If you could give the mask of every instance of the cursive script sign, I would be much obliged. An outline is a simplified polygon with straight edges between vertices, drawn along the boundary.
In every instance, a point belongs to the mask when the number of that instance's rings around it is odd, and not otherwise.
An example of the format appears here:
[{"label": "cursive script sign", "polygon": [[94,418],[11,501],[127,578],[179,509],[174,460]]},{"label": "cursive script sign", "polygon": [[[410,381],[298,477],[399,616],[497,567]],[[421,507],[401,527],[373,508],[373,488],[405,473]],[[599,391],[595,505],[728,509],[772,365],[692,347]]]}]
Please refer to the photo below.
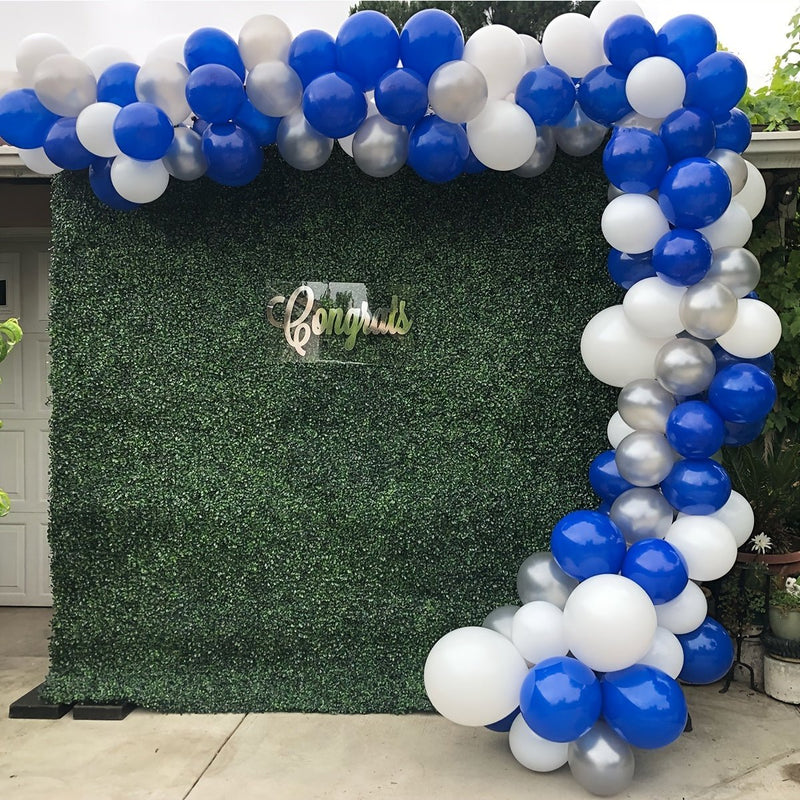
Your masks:
[{"label": "cursive script sign", "polygon": [[[300,356],[306,356],[306,346],[313,335],[320,336],[324,334],[347,336],[344,345],[345,350],[352,350],[359,334],[373,334],[405,335],[411,328],[412,324],[405,312],[406,301],[393,294],[390,306],[370,311],[365,300],[357,308],[325,307],[316,300],[313,289],[307,285],[301,285],[287,298],[279,294],[270,300],[267,306],[267,317],[270,324],[283,330],[286,341]],[[282,319],[276,319],[275,310],[283,305]]]}]

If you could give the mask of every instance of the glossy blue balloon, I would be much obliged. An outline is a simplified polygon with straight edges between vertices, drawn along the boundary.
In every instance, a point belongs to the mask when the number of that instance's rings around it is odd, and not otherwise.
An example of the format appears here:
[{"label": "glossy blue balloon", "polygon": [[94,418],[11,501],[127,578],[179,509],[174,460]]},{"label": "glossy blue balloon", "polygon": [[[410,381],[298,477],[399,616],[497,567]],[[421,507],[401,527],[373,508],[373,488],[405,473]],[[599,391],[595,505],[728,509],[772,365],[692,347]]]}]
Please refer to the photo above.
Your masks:
[{"label": "glossy blue balloon", "polygon": [[352,77],[364,92],[373,89],[381,75],[397,65],[400,54],[400,42],[397,30],[393,22],[386,16],[376,11],[364,10],[349,17],[341,26],[335,41],[337,61],[337,69]]},{"label": "glossy blue balloon", "polygon": [[198,118],[193,121],[192,125],[192,129],[202,136],[202,135],[210,124],[208,121]]},{"label": "glossy blue balloon", "polygon": [[190,73],[203,64],[219,64],[229,67],[243,82],[245,78],[245,67],[240,55],[237,42],[225,32],[217,28],[205,27],[195,31],[188,36],[184,46],[184,61]]},{"label": "glossy blue balloon", "polygon": [[484,727],[494,732],[508,733],[514,721],[520,712],[519,706],[517,708],[504,718],[494,723],[489,724]]},{"label": "glossy blue balloon", "polygon": [[595,675],[586,665],[570,657],[555,657],[540,661],[531,669],[523,682],[520,693],[520,710],[527,725],[540,736],[551,741],[570,742],[585,734],[599,718],[602,704],[602,694],[600,684]]},{"label": "glossy blue balloon", "polygon": [[55,122],[48,133],[43,146],[46,156],[57,166],[70,170],[80,170],[88,168],[96,157],[85,148],[78,139],[76,131],[76,118],[62,117]]},{"label": "glossy blue balloon", "polygon": [[399,125],[412,126],[424,116],[428,107],[427,85],[420,75],[414,71],[406,68],[394,68],[383,74],[376,85],[374,96],[376,106],[379,112],[392,123]]},{"label": "glossy blue balloon", "polygon": [[614,731],[632,746],[644,749],[655,749],[666,746],[676,740],[685,730],[688,714],[687,704],[681,687],[673,678],[657,668],[641,664],[635,664],[625,669],[605,674],[601,682],[603,704],[602,715]]},{"label": "glossy blue balloon", "polygon": [[730,636],[725,628],[718,622],[710,617],[706,617],[705,621],[696,629],[690,633],[677,635],[684,654],[684,665],[678,679],[691,684],[708,684],[718,681],[726,675],[732,666],[734,658],[734,647]]},{"label": "glossy blue balloon", "polygon": [[657,188],[664,177],[668,167],[668,159],[666,149],[659,136],[652,132],[643,128],[623,128],[614,131],[603,152],[603,167],[610,182],[624,192],[645,194]]},{"label": "glossy blue balloon", "polygon": [[751,359],[743,358],[732,355],[725,350],[716,342],[711,349],[716,361],[716,368],[718,372],[725,368],[734,364],[745,363],[750,363],[769,373],[773,372],[775,365],[775,361],[774,356],[771,352],[757,358]]},{"label": "glossy blue balloon", "polygon": [[670,163],[674,164],[687,158],[705,156],[715,147],[715,128],[713,119],[706,111],[696,108],[682,108],[671,112],[662,122],[659,133],[667,151]]},{"label": "glossy blue balloon", "polygon": [[114,158],[97,158],[90,164],[88,172],[90,185],[96,197],[104,204],[116,210],[128,211],[139,207],[139,205],[124,198],[118,193],[112,184],[110,174]]},{"label": "glossy blue balloon", "polygon": [[635,487],[619,475],[615,458],[615,450],[607,450],[595,457],[589,466],[589,478],[591,486],[601,499],[612,503],[621,493]]},{"label": "glossy blue balloon", "polygon": [[0,98],[0,137],[12,146],[24,149],[33,149],[43,146],[48,133],[59,117],[45,108],[40,102],[32,89],[19,89],[8,92]]},{"label": "glossy blue balloon", "polygon": [[627,551],[621,569],[621,574],[633,581],[643,588],[655,605],[666,603],[678,596],[688,584],[688,569],[682,554],[674,547],[663,539],[647,538],[634,543]]},{"label": "glossy blue balloon", "polygon": [[236,73],[228,67],[218,64],[204,64],[192,71],[188,79],[185,91],[187,102],[196,115],[210,122],[225,122],[233,119],[246,98],[243,84]]},{"label": "glossy blue balloon", "polygon": [[138,100],[135,90],[135,82],[140,66],[131,62],[119,62],[106,68],[97,81],[97,101],[114,103],[121,106],[125,106]]},{"label": "glossy blue balloon", "polygon": [[627,74],[639,61],[657,54],[657,43],[656,34],[652,26],[647,20],[640,16],[632,14],[628,14],[615,19],[608,27],[604,35],[603,44],[606,55],[610,63]]},{"label": "glossy blue balloon", "polygon": [[726,470],[717,462],[709,458],[686,459],[676,462],[671,471],[661,484],[661,492],[673,508],[690,515],[707,515],[719,510],[729,499],[731,491],[731,482]]},{"label": "glossy blue balloon", "polygon": [[734,54],[719,50],[702,59],[694,72],[687,74],[685,105],[699,107],[709,112],[715,120],[724,120],[729,112],[739,101],[747,88],[747,73],[743,62]]},{"label": "glossy blue balloon", "polygon": [[439,9],[428,8],[420,11],[411,16],[403,27],[400,37],[400,56],[404,67],[411,69],[418,73],[426,84],[437,68],[447,62],[461,59],[464,49],[464,37],[459,23],[448,13]]},{"label": "glossy blue balloon", "polygon": [[727,114],[715,123],[716,137],[716,147],[731,150],[738,153],[743,153],[750,143],[752,135],[751,124],[746,114],[738,108],[734,108]]},{"label": "glossy blue balloon", "polygon": [[350,76],[341,72],[331,72],[323,75],[311,81],[304,91],[302,105],[305,118],[313,128],[328,138],[337,139],[354,134],[367,115],[367,103],[366,98],[358,83]]},{"label": "glossy blue balloon", "polygon": [[656,276],[652,263],[652,250],[639,254],[628,254],[612,248],[607,256],[607,266],[610,277],[620,287],[627,290],[637,282],[646,278]]},{"label": "glossy blue balloon", "polygon": [[591,119],[607,127],[633,111],[628,101],[625,90],[626,76],[625,72],[613,66],[600,66],[590,71],[581,81],[576,97],[584,113]]},{"label": "glossy blue balloon", "polygon": [[677,405],[668,416],[666,427],[666,436],[673,449],[684,457],[689,459],[708,458],[718,451],[724,442],[725,434],[724,421],[716,411],[707,403],[697,400],[688,400]]},{"label": "glossy blue balloon", "polygon": [[413,128],[409,137],[408,165],[424,180],[434,183],[443,183],[458,177],[464,169],[470,151],[466,133],[461,125],[447,122],[435,115],[429,115],[420,120]]},{"label": "glossy blue balloon", "polygon": [[677,63],[685,73],[692,72],[703,58],[716,51],[717,47],[717,36],[713,25],[705,18],[692,14],[686,14],[673,18],[663,25],[657,34],[657,54],[669,58]]},{"label": "glossy blue balloon", "polygon": [[775,383],[767,372],[752,364],[740,363],[724,368],[715,375],[708,390],[709,402],[725,421],[739,423],[748,423],[765,418],[774,405],[777,395]]},{"label": "glossy blue balloon", "polygon": [[[275,143],[279,124],[282,118],[267,116],[256,109],[246,97],[237,112],[233,121],[251,134],[259,146],[264,147]],[[207,126],[207,122],[203,129],[199,131],[201,135]],[[198,119],[193,126],[196,130]]]},{"label": "glossy blue balloon", "polygon": [[742,446],[750,443],[758,438],[761,434],[766,423],[766,418],[749,423],[739,423],[725,422],[725,433],[724,444],[730,446]]},{"label": "glossy blue balloon", "polygon": [[626,552],[626,545],[624,537],[613,521],[600,511],[578,510],[567,514],[554,526],[551,536],[551,549],[554,559],[564,572],[578,580],[582,580],[600,574],[618,574]]},{"label": "glossy blue balloon", "polygon": [[202,149],[208,163],[207,176],[216,182],[228,186],[242,186],[257,178],[263,164],[263,152],[252,135],[243,128],[232,123],[212,123],[206,128],[202,138]]},{"label": "glossy blue balloon", "polygon": [[703,279],[710,268],[713,258],[713,250],[707,239],[695,229],[676,228],[663,235],[654,246],[652,263],[657,275],[667,283],[679,286],[693,285]]},{"label": "glossy blue balloon", "polygon": [[171,122],[163,110],[151,103],[137,102],[125,106],[118,112],[113,125],[114,138],[121,151],[133,158],[146,161],[160,159],[165,155],[174,137],[174,130]]},{"label": "glossy blue balloon", "polygon": [[515,100],[518,105],[525,109],[536,125],[555,125],[572,110],[576,97],[575,84],[567,73],[556,67],[545,65],[524,74],[518,84],[515,94]]},{"label": "glossy blue balloon", "polygon": [[325,31],[315,29],[311,29],[298,34],[293,40],[290,46],[288,56],[288,64],[297,74],[304,88],[314,79],[325,73],[336,71],[336,49],[333,37]]},{"label": "glossy blue balloon", "polygon": [[665,216],[672,225],[683,228],[697,228],[709,225],[721,216],[729,205],[732,195],[731,184],[726,172],[719,164],[706,158],[696,157],[682,160],[668,170],[659,187],[658,203]]}]

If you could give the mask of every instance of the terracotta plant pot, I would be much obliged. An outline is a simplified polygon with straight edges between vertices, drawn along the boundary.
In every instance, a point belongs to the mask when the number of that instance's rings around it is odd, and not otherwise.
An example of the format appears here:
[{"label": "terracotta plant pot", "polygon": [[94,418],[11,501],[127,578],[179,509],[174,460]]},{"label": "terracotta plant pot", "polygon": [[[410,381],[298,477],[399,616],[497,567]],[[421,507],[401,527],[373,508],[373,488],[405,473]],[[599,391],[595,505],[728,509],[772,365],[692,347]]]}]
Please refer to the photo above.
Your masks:
[{"label": "terracotta plant pot", "polygon": [[736,560],[739,563],[750,563],[758,561],[767,565],[770,574],[778,576],[785,576],[800,573],[800,550],[787,553],[779,554],[766,554],[738,552]]}]

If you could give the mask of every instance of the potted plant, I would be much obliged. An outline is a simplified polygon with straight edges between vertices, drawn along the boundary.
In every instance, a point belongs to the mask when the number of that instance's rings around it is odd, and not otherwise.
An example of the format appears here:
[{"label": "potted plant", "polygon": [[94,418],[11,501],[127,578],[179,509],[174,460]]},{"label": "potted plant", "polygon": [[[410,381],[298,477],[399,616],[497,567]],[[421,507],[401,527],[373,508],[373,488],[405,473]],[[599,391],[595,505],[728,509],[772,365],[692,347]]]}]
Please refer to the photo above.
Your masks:
[{"label": "potted plant", "polygon": [[781,639],[800,643],[800,586],[797,576],[791,576],[773,579],[769,600],[769,625],[773,635]]}]

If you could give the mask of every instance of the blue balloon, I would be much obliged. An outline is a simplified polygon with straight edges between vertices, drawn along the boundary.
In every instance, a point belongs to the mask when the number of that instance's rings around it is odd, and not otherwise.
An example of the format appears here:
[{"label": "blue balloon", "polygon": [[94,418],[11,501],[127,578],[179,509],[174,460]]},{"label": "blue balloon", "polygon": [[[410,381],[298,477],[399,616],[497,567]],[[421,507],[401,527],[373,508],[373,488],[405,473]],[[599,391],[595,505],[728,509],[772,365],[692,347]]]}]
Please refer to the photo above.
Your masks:
[{"label": "blue balloon", "polygon": [[488,168],[482,162],[481,163],[470,148],[468,156],[463,169],[464,174],[474,175],[484,173]]},{"label": "blue balloon", "polygon": [[624,192],[645,194],[657,188],[664,177],[668,167],[668,159],[666,149],[658,135],[643,128],[623,128],[614,131],[603,152],[603,167],[610,182]]},{"label": "blue balloon", "polygon": [[703,279],[711,266],[713,258],[713,249],[707,239],[695,229],[675,228],[662,236],[654,246],[652,263],[657,275],[667,283],[679,286],[693,285]]},{"label": "blue balloon", "polygon": [[[259,146],[263,147],[276,143],[277,130],[282,118],[265,115],[256,109],[246,97],[243,103],[238,110],[233,121],[251,134]],[[198,131],[201,135],[207,126],[207,122],[203,130]],[[193,126],[197,131],[197,119]]]},{"label": "blue balloon", "polygon": [[706,158],[695,157],[682,160],[669,169],[660,184],[658,202],[663,213],[672,225],[683,228],[699,228],[709,225],[721,216],[729,205],[732,196],[731,183],[725,170],[717,163]]},{"label": "blue balloon", "polygon": [[669,58],[677,63],[686,74],[693,71],[701,60],[710,54],[715,52],[717,48],[717,36],[713,25],[706,19],[697,15],[687,14],[673,18],[663,25],[657,34],[657,54]]},{"label": "blue balloon", "polygon": [[222,30],[210,27],[206,27],[197,30],[189,35],[184,46],[184,60],[187,67],[190,72],[205,64],[219,64],[229,67],[243,82],[245,78],[245,68],[236,42],[232,37]]},{"label": "blue balloon", "polygon": [[489,724],[485,726],[488,729],[495,732],[507,733],[510,729],[514,721],[520,712],[519,706],[517,708],[504,718],[494,723]]},{"label": "blue balloon", "polygon": [[709,458],[701,459],[686,459],[676,462],[671,471],[661,484],[661,492],[673,508],[690,515],[708,515],[720,509],[729,499],[731,491],[731,482],[726,470],[717,462]]},{"label": "blue balloon", "polygon": [[576,95],[578,101],[585,114],[591,119],[603,125],[608,126],[624,117],[632,111],[625,92],[626,74],[615,66],[601,66],[592,70],[582,79]]},{"label": "blue balloon", "polygon": [[202,149],[208,163],[207,176],[216,182],[226,186],[243,186],[256,178],[261,170],[263,163],[263,152],[252,135],[243,128],[232,123],[211,123],[202,136]]},{"label": "blue balloon", "polygon": [[363,92],[374,88],[379,78],[388,70],[396,66],[400,55],[400,42],[397,30],[393,22],[383,14],[372,10],[363,10],[349,17],[340,27],[335,43],[338,69],[350,76],[357,82]]},{"label": "blue balloon", "polygon": [[515,100],[518,105],[525,109],[536,125],[554,125],[561,121],[573,108],[576,97],[575,84],[567,73],[556,67],[545,65],[524,74],[518,84],[515,94]]},{"label": "blue balloon", "polygon": [[612,504],[607,501],[602,501],[595,510],[599,513],[603,514],[607,516],[609,515],[611,510]]},{"label": "blue balloon", "polygon": [[646,538],[632,544],[625,556],[621,569],[621,574],[633,581],[643,588],[655,605],[666,603],[678,596],[688,584],[688,569],[683,556],[677,549],[662,539]]},{"label": "blue balloon", "polygon": [[666,427],[666,436],[673,449],[685,458],[708,458],[719,450],[724,441],[725,435],[724,421],[714,409],[706,403],[698,400],[688,400],[677,405],[668,416]]},{"label": "blue balloon", "polygon": [[725,421],[738,423],[748,423],[765,418],[776,402],[777,394],[774,382],[767,372],[752,364],[738,363],[725,368],[717,373],[709,386],[708,393],[709,402]]},{"label": "blue balloon", "polygon": [[677,635],[684,654],[684,664],[678,679],[691,684],[708,684],[719,680],[727,674],[733,664],[734,656],[734,647],[730,636],[725,628],[718,622],[710,617],[706,617],[705,621],[696,629],[690,633]]},{"label": "blue balloon", "polygon": [[615,450],[607,450],[595,457],[589,466],[589,478],[591,486],[601,499],[612,503],[621,493],[635,487],[619,475],[615,458]]},{"label": "blue balloon", "polygon": [[600,684],[592,670],[581,662],[569,657],[555,657],[542,660],[531,669],[523,682],[520,693],[520,710],[527,725],[540,736],[551,741],[570,742],[585,734],[599,718],[602,704],[602,694]]},{"label": "blue balloon", "polygon": [[750,143],[752,134],[751,124],[746,114],[738,108],[733,108],[728,114],[723,116],[715,123],[716,137],[716,147],[731,150],[738,153],[743,153]]},{"label": "blue balloon", "polygon": [[742,446],[750,443],[758,438],[762,432],[766,422],[766,418],[749,423],[739,423],[725,422],[725,433],[724,444],[728,446]]},{"label": "blue balloon", "polygon": [[617,285],[626,290],[639,281],[649,277],[656,277],[652,262],[652,251],[639,254],[628,254],[612,248],[607,256],[607,268],[612,279]]},{"label": "blue balloon", "polygon": [[418,73],[426,84],[437,68],[447,62],[461,59],[464,49],[464,37],[459,23],[448,13],[439,9],[428,8],[420,11],[411,16],[403,27],[400,37],[400,56],[404,67],[411,69]]},{"label": "blue balloon", "polygon": [[106,68],[97,81],[97,101],[114,103],[121,106],[125,106],[138,101],[135,89],[135,82],[140,66],[131,62],[119,62]]},{"label": "blue balloon", "polygon": [[616,67],[626,73],[630,71],[639,61],[657,54],[657,43],[656,34],[652,26],[647,20],[640,16],[632,14],[626,14],[614,20],[605,31],[603,43],[604,50],[609,61]]},{"label": "blue balloon", "polygon": [[228,67],[218,64],[204,64],[192,71],[188,79],[185,90],[186,98],[193,112],[198,116],[210,122],[226,122],[233,119],[246,98],[243,84],[236,73]]},{"label": "blue balloon", "polygon": [[412,126],[424,116],[428,107],[427,85],[420,75],[414,71],[406,68],[394,68],[383,74],[376,85],[374,97],[376,106],[379,112],[392,123],[399,125]]},{"label": "blue balloon", "polygon": [[198,118],[193,121],[192,125],[192,129],[202,136],[202,135],[208,127],[210,123],[206,120]]},{"label": "blue balloon", "polygon": [[298,75],[304,88],[314,79],[325,73],[336,71],[336,49],[333,37],[325,31],[315,29],[311,29],[298,34],[293,40],[290,46],[288,56],[288,64]]},{"label": "blue balloon", "polygon": [[443,183],[458,177],[464,169],[469,153],[469,147],[466,132],[460,124],[446,122],[436,115],[429,115],[420,120],[413,128],[409,137],[408,165],[424,180],[434,183]]},{"label": "blue balloon", "polygon": [[139,207],[139,205],[124,198],[118,193],[112,184],[110,174],[114,158],[99,158],[94,160],[90,166],[88,172],[90,185],[96,197],[104,204],[116,210],[128,211]]},{"label": "blue balloon", "polygon": [[123,107],[118,113],[114,121],[113,130],[115,140],[121,151],[133,158],[146,161],[160,159],[165,155],[174,137],[174,130],[171,122],[163,110],[151,103],[137,102]]},{"label": "blue balloon", "polygon": [[696,108],[682,108],[671,112],[663,121],[660,128],[660,136],[667,150],[670,163],[674,164],[687,158],[705,156],[715,147],[715,128],[713,119],[706,111]]},{"label": "blue balloon", "polygon": [[554,526],[551,536],[551,549],[554,559],[564,572],[578,580],[582,580],[600,574],[618,574],[626,552],[626,543],[622,534],[613,521],[600,511],[578,510],[567,514]]},{"label": "blue balloon", "polygon": [[601,712],[611,728],[632,746],[644,749],[654,749],[666,746],[676,740],[685,730],[688,714],[687,704],[681,687],[674,679],[659,669],[643,664],[635,664],[625,669],[605,674],[601,682],[603,704]]},{"label": "blue balloon", "polygon": [[325,136],[334,139],[342,138],[354,134],[367,115],[367,103],[366,98],[358,83],[350,76],[341,72],[331,72],[323,75],[311,81],[304,91],[302,105],[304,114],[309,124],[316,130]]},{"label": "blue balloon", "polygon": [[40,102],[32,89],[19,89],[8,92],[0,98],[0,137],[12,146],[24,149],[33,149],[43,146],[48,133],[55,122],[59,120],[59,116],[46,109]]},{"label": "blue balloon", "polygon": [[55,122],[48,133],[43,146],[46,156],[57,166],[70,170],[81,170],[89,167],[96,157],[85,148],[78,139],[76,131],[76,118],[62,117]]},{"label": "blue balloon", "polygon": [[747,73],[743,62],[734,54],[719,50],[702,59],[694,72],[687,74],[685,105],[699,107],[709,112],[715,120],[724,120],[729,112],[739,102],[747,87]]},{"label": "blue balloon", "polygon": [[775,367],[775,361],[774,356],[771,352],[757,358],[751,359],[743,358],[732,355],[725,350],[716,342],[711,349],[716,361],[716,370],[718,372],[725,368],[734,364],[745,363],[750,363],[769,373],[773,371]]}]

